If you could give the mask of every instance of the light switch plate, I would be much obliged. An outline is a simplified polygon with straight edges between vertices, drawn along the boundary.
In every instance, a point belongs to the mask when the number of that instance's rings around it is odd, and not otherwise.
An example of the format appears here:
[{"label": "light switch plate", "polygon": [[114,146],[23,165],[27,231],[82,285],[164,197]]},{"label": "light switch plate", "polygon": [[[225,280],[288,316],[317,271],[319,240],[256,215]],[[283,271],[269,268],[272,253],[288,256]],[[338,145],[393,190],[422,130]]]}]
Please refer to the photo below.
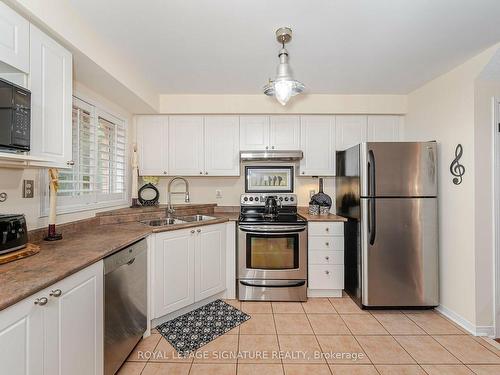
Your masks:
[{"label": "light switch plate", "polygon": [[217,189],[216,192],[216,198],[221,198],[223,197],[222,192],[222,191]]},{"label": "light switch plate", "polygon": [[33,198],[34,196],[34,180],[23,180],[23,198]]}]

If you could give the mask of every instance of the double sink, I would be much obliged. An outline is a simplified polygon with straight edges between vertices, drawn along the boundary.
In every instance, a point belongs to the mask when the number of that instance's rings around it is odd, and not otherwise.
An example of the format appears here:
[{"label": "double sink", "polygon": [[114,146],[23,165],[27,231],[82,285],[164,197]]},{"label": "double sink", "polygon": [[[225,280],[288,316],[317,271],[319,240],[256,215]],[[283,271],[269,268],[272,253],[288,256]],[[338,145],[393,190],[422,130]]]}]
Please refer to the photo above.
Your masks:
[{"label": "double sink", "polygon": [[145,220],[140,222],[146,225],[155,227],[164,226],[168,226],[172,225],[189,223],[194,222],[199,222],[217,219],[215,217],[206,215],[191,215],[189,216],[184,216],[177,218],[167,218],[163,219]]}]

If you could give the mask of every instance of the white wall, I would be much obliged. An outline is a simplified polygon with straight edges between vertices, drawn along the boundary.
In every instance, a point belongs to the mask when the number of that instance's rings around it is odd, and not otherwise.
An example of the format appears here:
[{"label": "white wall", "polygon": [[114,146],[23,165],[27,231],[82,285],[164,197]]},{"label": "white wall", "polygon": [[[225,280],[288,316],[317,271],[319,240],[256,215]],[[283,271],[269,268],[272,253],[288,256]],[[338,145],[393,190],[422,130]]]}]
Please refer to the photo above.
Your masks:
[{"label": "white wall", "polygon": [[[7,202],[0,203],[0,213],[22,213],[26,215],[29,230],[44,227],[48,224],[47,217],[40,217],[40,212],[41,200],[46,198],[41,196],[42,190],[40,185],[41,177],[40,173],[47,173],[45,169],[13,169],[0,167],[0,192],[6,192],[8,196]],[[130,127],[132,123],[132,115],[126,110],[91,90],[81,83],[74,81],[74,91],[79,94],[85,99],[95,101],[102,105],[109,111],[128,121]],[[60,215],[57,216],[57,223],[64,223],[91,217],[95,215],[96,210],[88,210],[79,212]],[[22,198],[22,191],[23,179],[30,179],[35,181],[34,198]],[[133,137],[129,135],[129,144]],[[129,134],[133,134],[132,130]]]},{"label": "white wall", "polygon": [[405,114],[407,110],[407,95],[327,95],[305,94],[293,97],[286,106],[282,106],[273,98],[261,94],[257,95],[160,95],[160,113],[177,114],[197,113],[210,114],[261,114],[265,113],[273,114],[277,113],[304,114]]},{"label": "white wall", "polygon": [[[412,92],[408,96],[408,111],[405,124],[405,135],[408,140],[437,140],[439,144],[439,173],[440,293],[441,306],[447,311],[462,319],[472,327],[478,326],[476,307],[477,288],[479,279],[476,269],[476,211],[475,203],[477,179],[482,173],[481,168],[490,171],[487,166],[478,166],[475,159],[475,147],[483,147],[483,144],[475,144],[475,80],[496,51],[498,44],[478,55],[461,65]],[[458,143],[462,144],[464,152],[461,162],[466,168],[462,185],[454,185],[449,170],[450,164],[454,157],[455,148]],[[491,284],[487,287],[491,292]]]},{"label": "white wall", "polygon": [[[216,203],[222,206],[239,206],[240,200],[240,196],[245,190],[244,168],[242,165],[242,172],[240,177],[187,177],[189,184],[191,203]],[[307,206],[309,202],[309,191],[314,190],[318,193],[318,178],[306,177],[295,177],[295,193],[298,197],[298,204],[301,206]],[[160,203],[167,203],[166,193],[168,184],[171,178],[160,178],[160,182],[157,186],[160,192]],[[334,198],[334,180],[331,176],[330,178],[324,178],[324,192]],[[172,191],[183,191],[184,187],[183,182],[175,182],[172,187]],[[179,195],[173,195],[173,203],[183,203],[184,197]],[[216,198],[216,191],[217,189],[222,191],[222,198]],[[292,165],[284,163],[272,163],[269,165]],[[297,173],[297,165],[295,170]]]}]

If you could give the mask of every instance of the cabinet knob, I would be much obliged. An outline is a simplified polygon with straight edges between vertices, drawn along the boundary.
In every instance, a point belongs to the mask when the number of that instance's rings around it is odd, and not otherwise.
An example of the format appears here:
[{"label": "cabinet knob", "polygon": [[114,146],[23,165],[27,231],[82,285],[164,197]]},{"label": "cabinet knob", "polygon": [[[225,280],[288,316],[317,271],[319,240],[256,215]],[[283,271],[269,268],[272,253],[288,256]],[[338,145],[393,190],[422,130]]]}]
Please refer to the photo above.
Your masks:
[{"label": "cabinet knob", "polygon": [[198,173],[201,175],[204,173],[201,171]]},{"label": "cabinet knob", "polygon": [[301,174],[304,175],[305,173],[305,171],[302,171]]},{"label": "cabinet knob", "polygon": [[331,274],[330,273],[330,271],[326,270],[325,273],[327,275]]},{"label": "cabinet knob", "polygon": [[328,262],[329,258],[330,260],[329,256],[325,256],[325,258]]},{"label": "cabinet knob", "polygon": [[325,245],[328,246],[329,246],[329,242],[326,242]]},{"label": "cabinet knob", "polygon": [[267,150],[270,148],[267,146],[264,148]]},{"label": "cabinet knob", "polygon": [[69,161],[68,160],[66,164],[69,166],[72,166],[76,163],[72,160]]},{"label": "cabinet knob", "polygon": [[193,234],[195,233],[195,230],[191,230],[190,233]]},{"label": "cabinet knob", "polygon": [[46,297],[43,297],[35,299],[34,304],[36,305],[43,306],[47,304],[48,303],[48,299]]},{"label": "cabinet knob", "polygon": [[51,296],[56,297],[60,297],[62,295],[62,291],[59,289],[54,289],[56,290],[52,290],[49,294]]},{"label": "cabinet knob", "polygon": [[167,171],[163,171],[163,174],[166,175],[167,173]]},{"label": "cabinet knob", "polygon": [[275,146],[270,147],[273,149],[275,149]]},{"label": "cabinet knob", "polygon": [[201,232],[201,229],[197,229],[196,232],[199,233]]},{"label": "cabinet knob", "polygon": [[208,172],[205,172],[205,175],[208,175]]}]

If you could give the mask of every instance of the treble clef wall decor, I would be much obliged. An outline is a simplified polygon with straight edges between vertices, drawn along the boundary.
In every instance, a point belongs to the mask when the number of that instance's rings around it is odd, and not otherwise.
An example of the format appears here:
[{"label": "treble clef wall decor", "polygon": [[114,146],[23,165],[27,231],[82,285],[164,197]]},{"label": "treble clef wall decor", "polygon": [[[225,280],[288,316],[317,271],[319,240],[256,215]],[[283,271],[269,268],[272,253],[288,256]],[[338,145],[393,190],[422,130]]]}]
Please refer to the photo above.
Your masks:
[{"label": "treble clef wall decor", "polygon": [[450,173],[454,176],[453,180],[452,180],[455,185],[458,185],[462,183],[462,178],[465,173],[465,167],[461,164],[460,163],[460,158],[462,157],[463,153],[463,148],[461,144],[456,145],[455,154],[455,158],[452,162],[450,166]]}]

